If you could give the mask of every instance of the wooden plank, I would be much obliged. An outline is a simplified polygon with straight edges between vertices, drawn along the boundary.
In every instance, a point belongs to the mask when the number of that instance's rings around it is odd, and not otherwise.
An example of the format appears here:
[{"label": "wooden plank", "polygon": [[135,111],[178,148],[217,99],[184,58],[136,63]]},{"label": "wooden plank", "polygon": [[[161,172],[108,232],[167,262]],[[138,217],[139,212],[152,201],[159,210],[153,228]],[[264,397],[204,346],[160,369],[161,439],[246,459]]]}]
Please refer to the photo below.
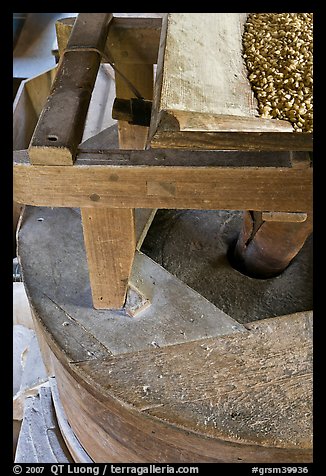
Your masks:
[{"label": "wooden plank", "polygon": [[[67,45],[69,51],[64,54],[59,65],[55,80],[45,106],[41,114],[36,128],[33,135],[29,149],[32,163],[37,164],[53,164],[72,165],[76,151],[82,137],[87,113],[100,62],[101,56],[96,50],[102,51],[105,45],[108,29],[112,14],[104,13],[79,13]],[[78,51],[79,47],[92,49],[96,51]],[[55,156],[54,162],[50,161]]]},{"label": "wooden plank", "polygon": [[[133,209],[115,210],[103,208],[95,210],[81,208],[81,212],[85,247],[88,261],[90,281],[94,307],[98,309],[113,308],[121,308],[125,302],[127,290],[128,280],[132,264],[135,247],[135,232],[134,213]],[[93,110],[91,117],[94,123],[93,134],[101,130],[98,123],[105,107],[99,94],[100,102]],[[111,81],[111,95],[114,94],[113,81]],[[119,244],[124,253],[119,252]],[[107,79],[103,86],[107,87]],[[89,136],[84,134],[84,139]]]},{"label": "wooden plank", "polygon": [[74,165],[74,167],[50,166],[32,166],[26,163],[26,154],[15,154],[23,158],[14,165],[14,198],[16,202],[43,206],[98,207],[131,208],[169,208],[251,210],[266,210],[288,212],[308,212],[312,206],[312,169],[301,169],[282,167],[209,167],[151,166],[147,167],[122,165],[117,166],[105,165],[91,165],[91,161],[84,160],[83,165]]},{"label": "wooden plank", "polygon": [[256,100],[251,89],[242,55],[242,37],[244,25],[247,17],[247,13],[218,13],[208,14],[170,13],[163,21],[150,133],[150,143],[152,147],[187,147],[256,150],[300,150],[310,150],[312,146],[312,134],[294,134],[292,126],[288,121],[263,119],[259,117]]},{"label": "wooden plank", "polygon": [[[312,312],[302,313],[257,321],[247,325],[249,332],[204,340],[151,351],[118,356],[106,363],[95,361],[75,365],[86,369],[108,393],[113,392],[117,398],[130,398],[129,403],[144,413],[161,418],[169,422],[199,433],[239,443],[256,444],[267,447],[310,449],[312,436]],[[110,369],[109,386],[106,373]],[[260,413],[257,419],[257,407]],[[125,391],[128,385],[128,395]]]},{"label": "wooden plank", "polygon": [[154,218],[156,213],[157,209],[135,209],[135,215],[136,237],[136,250],[140,250],[147,233]]},{"label": "wooden plank", "polygon": [[[134,208],[124,209],[87,209],[81,208],[81,212],[85,245],[88,262],[94,307],[98,309],[113,308],[119,309],[124,305],[126,297],[128,283],[136,246],[135,237],[135,223]],[[153,80],[153,65],[142,65],[138,67],[134,65],[117,65],[120,72],[129,79],[135,87],[141,89],[141,94],[148,98],[152,98]],[[119,143],[121,149],[133,148],[138,149],[143,149],[146,142],[148,129],[143,127],[129,125],[128,123],[119,121],[118,127]],[[129,98],[133,95],[121,75],[116,74],[116,94],[120,97]]]},{"label": "wooden plank", "polygon": [[135,238],[134,210],[129,208],[125,209],[95,208],[93,209],[81,208],[82,222],[92,292],[93,304],[96,309],[114,308],[118,309],[124,305],[129,277],[131,269],[136,245]]},{"label": "wooden plank", "polygon": [[34,129],[37,123],[38,118],[35,111],[30,97],[25,87],[27,80],[21,81],[21,83],[16,95],[13,107],[13,150],[27,149],[31,137]]},{"label": "wooden plank", "polygon": [[265,132],[204,132],[184,131],[180,132],[176,131],[164,131],[159,130],[154,137],[151,137],[150,145],[154,148],[159,148],[163,147],[172,148],[180,147],[180,148],[205,149],[237,150],[246,151],[282,151],[313,151],[313,137],[311,133]]},{"label": "wooden plank", "polygon": [[[152,99],[153,93],[153,65],[146,65],[124,64],[116,63],[117,68],[127,77],[145,99]],[[132,125],[125,121],[118,121],[119,133],[119,143],[121,149],[144,149],[147,141],[148,129],[147,127]],[[130,90],[120,75],[116,73],[115,75],[116,83],[116,96],[123,99],[128,99],[135,96]]]},{"label": "wooden plank", "polygon": [[[143,64],[147,64],[151,65],[156,64],[158,55],[161,27],[162,22],[161,18],[129,18],[119,17],[119,14],[113,18],[108,34],[106,45],[106,50],[110,55],[112,60],[120,63]],[[56,25],[59,53],[61,55],[67,44],[75,19],[76,18],[66,18],[57,21]]]},{"label": "wooden plank", "polygon": [[25,88],[30,98],[37,118],[39,117],[43,109],[47,99],[57,72],[57,68],[53,67],[42,74],[28,79],[25,83]]}]

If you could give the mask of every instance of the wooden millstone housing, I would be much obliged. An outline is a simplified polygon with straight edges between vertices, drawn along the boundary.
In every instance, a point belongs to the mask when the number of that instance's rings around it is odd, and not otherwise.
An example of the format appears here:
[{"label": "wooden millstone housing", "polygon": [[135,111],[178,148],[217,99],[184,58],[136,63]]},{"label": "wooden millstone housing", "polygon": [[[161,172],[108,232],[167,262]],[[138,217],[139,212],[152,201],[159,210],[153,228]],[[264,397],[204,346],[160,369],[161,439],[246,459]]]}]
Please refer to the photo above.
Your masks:
[{"label": "wooden millstone housing", "polygon": [[[41,351],[49,375],[56,380],[59,397],[70,427],[92,462],[187,463],[198,462],[307,463],[312,461],[312,310],[299,312],[240,323],[140,251],[142,244],[157,209],[242,210],[244,219],[234,254],[249,277],[274,279],[293,261],[312,231],[312,133],[295,132],[287,121],[260,118],[241,55],[241,37],[247,14],[169,14],[159,18],[131,18],[100,13],[79,14],[77,18],[56,22],[60,61],[55,69],[23,82],[14,107],[14,197],[16,209],[25,204],[17,230],[18,254]],[[129,100],[135,97],[128,80],[144,100],[152,101],[149,127],[111,119],[114,98]],[[81,463],[80,454],[70,447],[74,460]]]}]

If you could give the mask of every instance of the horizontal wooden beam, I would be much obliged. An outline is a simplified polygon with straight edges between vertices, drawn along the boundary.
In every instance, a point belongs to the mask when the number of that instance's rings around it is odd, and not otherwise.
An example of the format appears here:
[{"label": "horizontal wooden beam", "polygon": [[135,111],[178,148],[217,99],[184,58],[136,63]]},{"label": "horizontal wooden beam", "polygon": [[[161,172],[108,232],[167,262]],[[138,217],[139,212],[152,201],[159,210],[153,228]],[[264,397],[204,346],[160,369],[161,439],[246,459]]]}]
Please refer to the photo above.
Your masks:
[{"label": "horizontal wooden beam", "polygon": [[242,132],[239,130],[235,132],[231,131],[225,132],[215,132],[177,131],[163,130],[158,132],[150,139],[150,146],[154,148],[186,148],[191,146],[194,149],[209,149],[255,151],[313,151],[313,133],[279,132]]},{"label": "horizontal wooden beam", "polygon": [[[312,209],[312,168],[299,169],[288,167],[251,167],[156,165],[130,165],[132,153],[128,151],[112,151],[106,154],[79,154],[74,167],[56,166],[42,166],[30,165],[26,150],[14,153],[14,200],[20,203],[39,206],[66,207],[154,208],[256,210],[264,210],[288,212],[306,212]],[[153,154],[153,151],[136,151],[139,157]],[[114,161],[114,155],[121,159]],[[122,161],[123,156],[129,160]]]},{"label": "horizontal wooden beam", "polygon": [[[156,64],[158,55],[162,20],[161,18],[136,18],[114,17],[110,27],[106,44],[106,50],[113,62],[136,64]],[[59,54],[61,55],[67,44],[69,36],[76,18],[66,18],[56,22],[56,28]]]}]

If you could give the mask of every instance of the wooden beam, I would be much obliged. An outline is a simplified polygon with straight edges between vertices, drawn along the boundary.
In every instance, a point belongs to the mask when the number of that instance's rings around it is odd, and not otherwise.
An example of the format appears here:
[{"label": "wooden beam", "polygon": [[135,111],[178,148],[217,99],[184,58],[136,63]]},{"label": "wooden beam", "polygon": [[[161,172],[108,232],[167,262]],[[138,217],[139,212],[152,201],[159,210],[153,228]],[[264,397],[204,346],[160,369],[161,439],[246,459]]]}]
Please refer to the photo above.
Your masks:
[{"label": "wooden beam", "polygon": [[[156,64],[158,55],[161,29],[162,22],[161,18],[137,18],[113,17],[112,23],[109,30],[105,48],[114,62],[130,64],[147,64],[151,65]],[[76,18],[65,18],[56,22],[56,28],[59,52],[60,56],[66,46],[73,26]]]},{"label": "wooden beam", "polygon": [[[81,208],[84,238],[89,269],[92,293],[94,307],[98,309],[103,308],[121,308],[125,302],[127,288],[136,246],[135,229],[135,212],[134,207],[117,209],[105,208]],[[153,87],[153,65],[117,65],[119,70],[139,89],[144,97],[151,99]],[[143,149],[146,143],[148,128],[130,125],[126,122],[119,122],[119,143],[121,149],[133,148],[138,149]],[[134,96],[121,76],[116,73],[116,90],[119,97],[129,98]]]},{"label": "wooden beam", "polygon": [[[87,113],[101,58],[97,50],[102,51],[105,45],[110,21],[112,17],[112,13],[79,13],[67,45],[68,51],[63,55],[59,64],[57,73],[48,98],[41,114],[29,147],[30,157],[33,164],[72,165],[74,160],[75,154],[82,137]],[[77,51],[80,47],[85,51]]]},{"label": "wooden beam", "polygon": [[124,303],[128,281],[134,256],[135,249],[134,210],[130,209],[113,209],[105,208],[91,209],[81,208],[83,230],[92,292],[93,304],[96,309],[115,308],[121,308]]},{"label": "wooden beam", "polygon": [[16,159],[14,167],[14,198],[17,202],[40,206],[134,208],[162,208],[254,210],[264,210],[288,212],[306,212],[312,209],[312,168],[299,169],[288,167],[250,167],[176,166],[110,165],[110,160],[98,160],[103,165],[94,165],[92,159],[78,159],[73,167],[57,166],[33,166],[26,162],[27,153],[15,153]]}]

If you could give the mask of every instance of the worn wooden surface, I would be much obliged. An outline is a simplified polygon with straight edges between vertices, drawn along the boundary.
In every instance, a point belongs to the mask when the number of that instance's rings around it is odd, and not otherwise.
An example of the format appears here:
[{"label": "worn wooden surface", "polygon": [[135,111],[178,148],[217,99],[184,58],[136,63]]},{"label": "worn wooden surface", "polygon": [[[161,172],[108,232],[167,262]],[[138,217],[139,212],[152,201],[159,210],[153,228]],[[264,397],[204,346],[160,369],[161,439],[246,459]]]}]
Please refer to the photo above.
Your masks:
[{"label": "worn wooden surface", "polygon": [[[14,199],[18,202],[40,206],[100,207],[105,206],[119,208],[129,207],[144,208],[181,208],[224,209],[237,210],[241,209],[292,212],[306,212],[312,208],[312,168],[266,167],[228,167],[158,166],[122,165],[122,161],[116,166],[103,154],[95,154],[99,165],[94,165],[91,158],[77,160],[73,167],[53,166],[30,166],[26,152],[15,153],[14,178]],[[128,153],[127,160],[131,159]]]},{"label": "worn wooden surface", "polygon": [[81,212],[86,252],[94,307],[98,309],[113,308],[118,309],[122,307],[125,301],[128,282],[136,246],[135,237],[134,209],[86,208],[81,208]]},{"label": "worn wooden surface", "polygon": [[[85,245],[87,256],[94,307],[98,309],[119,309],[123,307],[126,298],[127,288],[136,246],[135,237],[135,225],[134,208],[119,209],[101,208],[95,210],[81,208],[81,212]],[[153,65],[144,65],[139,68],[133,65],[126,65],[123,70],[119,64],[119,69],[137,88],[142,84],[141,93],[150,98],[152,94],[153,72]],[[120,149],[129,148],[142,149],[146,143],[147,133],[147,128],[132,126],[125,122],[119,122],[118,127]],[[122,97],[131,97],[132,93],[121,76],[116,73],[116,94]],[[94,200],[97,194],[93,194]]]},{"label": "worn wooden surface", "polygon": [[[242,462],[311,462],[311,313],[307,312],[260,321],[241,327],[234,323],[226,331],[211,337],[207,330],[210,321],[216,332],[223,321],[227,325],[228,316],[212,318],[213,307],[207,300],[205,305],[199,295],[186,295],[192,291],[149,260],[145,260],[132,279],[136,287],[148,295],[152,305],[136,318],[93,309],[85,278],[87,267],[84,251],[78,245],[81,241],[80,217],[75,211],[26,208],[19,236],[19,248],[24,278],[32,308],[37,331],[50,348],[50,357],[56,377],[61,401],[72,429],[94,462]],[[162,333],[158,335],[158,314],[148,315],[154,304],[157,310],[162,306]],[[63,247],[52,246],[53,230],[61,229]],[[174,295],[173,311],[168,311],[166,289]],[[173,281],[162,283],[160,272]],[[182,299],[183,303],[178,317],[177,303]],[[68,229],[74,221],[79,226]],[[61,214],[62,226],[56,221]],[[37,221],[40,214],[45,219],[41,222]],[[170,323],[163,320],[170,316]]]},{"label": "worn wooden surface", "polygon": [[[116,63],[118,68],[137,89],[144,98],[151,100],[153,95],[153,65],[143,65]],[[148,132],[148,128],[143,126],[131,125],[124,121],[118,121],[119,133],[119,144],[121,149],[144,149],[146,144]],[[118,73],[115,73],[116,89],[116,97],[124,99],[128,99],[135,96],[130,90],[128,86]]]},{"label": "worn wooden surface", "polygon": [[61,355],[52,355],[61,402],[75,434],[95,462],[145,462],[186,463],[197,462],[306,463],[312,461],[311,444],[312,400],[311,381],[311,313],[301,314],[256,322],[241,339],[234,337],[202,340],[165,349],[155,349],[122,357],[67,364]]},{"label": "worn wooden surface", "polygon": [[[72,165],[77,148],[82,138],[87,113],[93,89],[101,60],[101,56],[96,50],[103,51],[107,36],[109,23],[112,18],[112,14],[106,13],[80,13],[77,18],[67,44],[68,51],[62,56],[52,88],[33,135],[29,149],[32,162],[36,164],[55,164]],[[87,48],[95,49],[94,51],[78,51],[78,47]]]},{"label": "worn wooden surface", "polygon": [[248,14],[242,13],[199,13],[195,15],[187,13],[171,13],[163,19],[150,133],[150,143],[152,147],[178,147],[253,150],[310,150],[312,146],[312,134],[294,134],[292,126],[288,121],[261,119],[258,113],[256,100],[251,89],[242,55],[242,32]]},{"label": "worn wooden surface", "polygon": [[[141,17],[145,14],[139,14],[140,18],[130,18],[122,17],[121,14],[114,14],[113,20],[109,30],[106,45],[106,51],[114,62],[136,64],[146,64],[151,65],[157,62],[158,53],[162,20],[158,17],[164,14],[153,14],[146,18]],[[75,20],[74,18],[67,18],[56,21],[56,29],[58,41],[60,55],[65,48]]]}]

